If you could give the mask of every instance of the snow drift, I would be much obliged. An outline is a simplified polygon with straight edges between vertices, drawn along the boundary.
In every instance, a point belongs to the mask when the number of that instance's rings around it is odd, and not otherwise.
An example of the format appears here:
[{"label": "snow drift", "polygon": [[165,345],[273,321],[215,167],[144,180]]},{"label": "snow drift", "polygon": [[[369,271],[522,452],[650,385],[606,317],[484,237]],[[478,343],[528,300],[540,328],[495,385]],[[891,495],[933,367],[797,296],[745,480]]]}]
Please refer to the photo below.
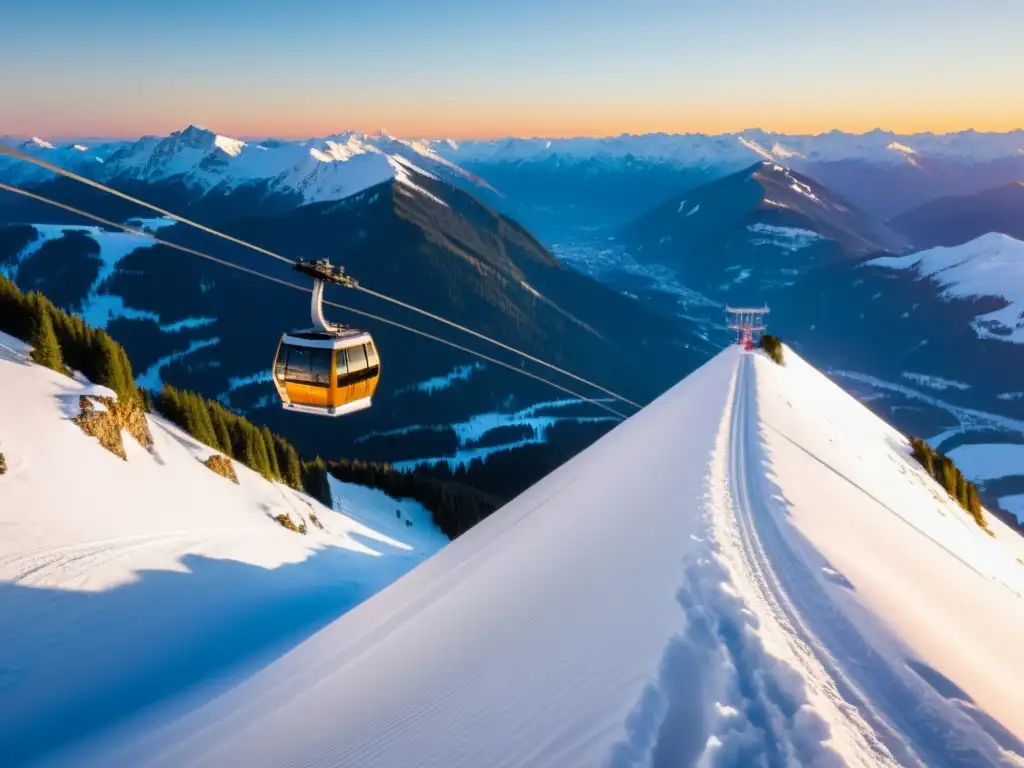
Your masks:
[{"label": "snow drift", "polygon": [[[335,482],[335,511],[235,463],[238,486],[201,464],[213,452],[161,418],[148,418],[155,444],[149,452],[125,434],[127,462],[108,452],[72,422],[82,394],[113,394],[27,362],[22,343],[0,333],[0,447],[8,468],[0,478],[0,737],[0,762],[11,766],[112,723],[166,696],[190,695],[196,684],[204,697],[234,683],[376,591],[443,546],[447,540],[418,503],[392,500],[380,491]],[[307,536],[289,531],[271,519],[281,513],[308,527]]]},{"label": "snow drift", "polygon": [[241,684],[193,709],[172,703],[60,758],[62,765],[612,766],[659,765],[976,765],[1021,763],[1024,731],[1017,686],[1024,673],[1015,639],[1024,636],[1024,541],[987,515],[991,536],[973,523],[912,460],[905,439],[787,349],[785,367],[732,346],[611,433],[427,561]]}]

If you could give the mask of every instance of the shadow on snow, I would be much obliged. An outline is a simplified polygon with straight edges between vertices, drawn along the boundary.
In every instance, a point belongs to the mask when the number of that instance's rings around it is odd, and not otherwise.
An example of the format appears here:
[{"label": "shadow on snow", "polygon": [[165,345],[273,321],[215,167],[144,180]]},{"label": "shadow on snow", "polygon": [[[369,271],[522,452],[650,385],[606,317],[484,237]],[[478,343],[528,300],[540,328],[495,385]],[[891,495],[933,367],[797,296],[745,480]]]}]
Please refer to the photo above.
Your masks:
[{"label": "shadow on snow", "polygon": [[329,546],[315,551],[303,561],[271,568],[189,554],[178,560],[188,571],[144,570],[136,573],[137,581],[99,592],[27,587],[12,582],[0,583],[0,752],[3,764],[11,766],[42,757],[115,724],[161,700],[179,694],[197,694],[195,706],[243,680],[388,584],[398,572],[381,566],[379,558]]}]

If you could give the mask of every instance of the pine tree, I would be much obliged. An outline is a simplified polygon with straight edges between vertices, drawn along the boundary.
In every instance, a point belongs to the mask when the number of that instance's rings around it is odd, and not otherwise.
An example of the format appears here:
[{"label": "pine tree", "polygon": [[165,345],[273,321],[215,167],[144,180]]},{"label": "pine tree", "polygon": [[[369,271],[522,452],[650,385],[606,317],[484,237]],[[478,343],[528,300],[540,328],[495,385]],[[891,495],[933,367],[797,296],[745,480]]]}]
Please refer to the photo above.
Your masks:
[{"label": "pine tree", "polygon": [[223,410],[207,400],[207,406],[220,447],[224,453],[233,458],[234,454],[229,428]]},{"label": "pine tree", "polygon": [[199,395],[190,392],[185,394],[185,399],[188,427],[189,433],[199,441],[217,450],[221,450],[214,428],[204,401]]},{"label": "pine tree", "polygon": [[251,434],[256,457],[256,468],[258,472],[268,479],[272,478],[272,471],[266,443],[261,432],[251,422],[247,422],[249,430]]},{"label": "pine tree", "polygon": [[969,501],[968,482],[962,473],[957,469],[957,493],[956,497],[958,502],[965,510],[969,510]]},{"label": "pine tree", "polygon": [[160,414],[178,426],[184,429],[186,428],[186,423],[178,391],[170,385],[165,383],[162,388],[157,398],[157,409]]},{"label": "pine tree", "polygon": [[272,477],[279,480],[283,480],[280,467],[274,445],[273,435],[267,426],[263,426],[261,430],[261,434],[268,460],[268,464]]},{"label": "pine tree", "polygon": [[233,431],[233,445],[236,446],[237,458],[250,468],[265,476],[269,476],[269,461],[267,457],[261,434],[251,423],[244,419],[239,418]]},{"label": "pine tree", "polygon": [[94,382],[109,388],[120,396],[134,389],[134,383],[130,377],[130,373],[126,376],[123,359],[123,349],[119,352],[112,338],[104,333],[99,333],[93,338],[95,366]]},{"label": "pine tree", "polygon": [[967,483],[967,496],[968,500],[967,509],[978,524],[983,527],[986,527],[979,494],[976,485],[972,482]]},{"label": "pine tree", "polygon": [[123,399],[131,399],[136,397],[138,392],[135,382],[133,370],[125,348],[111,339],[111,342],[115,350],[121,374],[124,389],[118,392],[119,397]]},{"label": "pine tree", "polygon": [[61,350],[55,333],[50,309],[41,301],[33,302],[33,308],[35,312],[29,337],[29,343],[34,347],[30,358],[38,364],[52,369],[56,371],[63,371],[63,360]]},{"label": "pine tree", "polygon": [[275,452],[277,453],[279,467],[283,473],[283,479],[289,486],[298,490],[302,488],[302,482],[301,463],[297,451],[292,445],[282,438],[275,436],[274,441]]},{"label": "pine tree", "polygon": [[941,456],[941,483],[950,496],[956,499],[957,483],[956,477],[957,471],[951,460],[947,457]]},{"label": "pine tree", "polygon": [[244,464],[248,465],[246,458],[246,432],[241,419],[235,418],[227,421],[230,433],[233,457]]},{"label": "pine tree", "polygon": [[302,466],[302,486],[307,493],[318,500],[326,506],[330,507],[332,503],[326,465],[322,458],[318,456],[311,462],[304,462]]}]

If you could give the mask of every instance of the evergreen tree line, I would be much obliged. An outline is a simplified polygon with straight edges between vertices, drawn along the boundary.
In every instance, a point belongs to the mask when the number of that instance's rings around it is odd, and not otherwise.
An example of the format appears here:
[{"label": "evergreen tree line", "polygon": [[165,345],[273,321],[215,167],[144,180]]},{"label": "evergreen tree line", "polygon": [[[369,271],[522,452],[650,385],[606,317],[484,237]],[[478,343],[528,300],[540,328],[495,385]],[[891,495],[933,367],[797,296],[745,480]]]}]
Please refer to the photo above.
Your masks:
[{"label": "evergreen tree line", "polygon": [[760,337],[759,344],[760,348],[764,350],[773,361],[780,365],[784,365],[783,352],[783,343],[780,337],[769,334],[764,334]]},{"label": "evergreen tree line", "polygon": [[502,505],[499,499],[448,478],[432,477],[423,472],[402,473],[387,464],[342,460],[326,462],[320,457],[304,462],[290,442],[216,402],[166,384],[158,394],[136,387],[132,367],[124,348],[105,331],[89,326],[83,319],[60,308],[38,291],[23,293],[12,281],[0,274],[0,330],[33,345],[32,359],[39,364],[67,374],[76,369],[92,382],[112,389],[121,401],[136,400],[148,413],[157,412],[198,440],[268,478],[304,491],[329,507],[332,503],[327,472],[341,480],[380,489],[394,497],[414,499],[430,510],[438,527],[452,540]]},{"label": "evergreen tree line", "polygon": [[935,450],[923,440],[915,437],[911,439],[913,456],[926,470],[974,519],[977,524],[983,528],[988,528],[982,513],[980,497],[976,485],[964,477],[951,458]]},{"label": "evergreen tree line", "polygon": [[[325,462],[319,458],[314,462],[310,462],[306,470],[310,474],[309,481],[312,486],[322,482],[326,488],[326,471],[339,480],[377,488],[396,498],[409,498],[419,502],[432,513],[433,521],[450,539],[454,539],[495,511],[502,504],[501,500],[463,484],[429,475],[423,472],[400,472],[390,465],[354,460],[340,460]],[[317,495],[310,489],[311,495]]]},{"label": "evergreen tree line", "polygon": [[17,338],[26,340],[33,348],[32,359],[39,364],[60,372],[79,371],[91,381],[111,389],[123,400],[138,397],[132,368],[124,348],[103,330],[90,327],[79,317],[56,306],[45,296],[38,292],[23,293],[12,281],[0,274],[0,330]]},{"label": "evergreen tree line", "polygon": [[155,410],[196,439],[238,461],[271,480],[281,481],[295,489],[304,489],[300,458],[297,451],[291,443],[270,431],[266,426],[260,427],[218,403],[191,392],[180,390],[166,384],[153,400]]}]

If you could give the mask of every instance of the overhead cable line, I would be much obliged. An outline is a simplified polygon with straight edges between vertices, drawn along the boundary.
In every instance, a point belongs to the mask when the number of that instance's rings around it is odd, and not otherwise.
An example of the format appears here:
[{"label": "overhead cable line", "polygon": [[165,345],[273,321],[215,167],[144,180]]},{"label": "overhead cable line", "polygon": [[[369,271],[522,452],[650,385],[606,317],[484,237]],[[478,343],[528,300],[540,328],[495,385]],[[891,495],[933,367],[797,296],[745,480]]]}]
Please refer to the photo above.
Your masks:
[{"label": "overhead cable line", "polygon": [[[20,188],[0,183],[0,189],[46,204],[56,207],[106,226],[122,230],[130,234],[147,238],[156,243],[283,286],[311,294],[311,289],[199,251],[164,240],[147,231],[109,220]],[[541,382],[583,401],[604,409],[618,418],[625,420],[626,416],[599,400],[586,396],[531,372],[485,354],[435,335],[350,306],[325,300],[324,304],[381,322],[464,352],[499,366]]]},{"label": "overhead cable line", "polygon": [[[188,219],[129,195],[8,146],[0,145],[0,155],[6,155],[21,160],[136,204],[204,232],[289,264],[296,264],[295,260]],[[638,409],[643,406],[605,387],[517,348],[436,314],[380,292],[355,284],[355,289],[442,323],[539,364],[600,391]]]}]

